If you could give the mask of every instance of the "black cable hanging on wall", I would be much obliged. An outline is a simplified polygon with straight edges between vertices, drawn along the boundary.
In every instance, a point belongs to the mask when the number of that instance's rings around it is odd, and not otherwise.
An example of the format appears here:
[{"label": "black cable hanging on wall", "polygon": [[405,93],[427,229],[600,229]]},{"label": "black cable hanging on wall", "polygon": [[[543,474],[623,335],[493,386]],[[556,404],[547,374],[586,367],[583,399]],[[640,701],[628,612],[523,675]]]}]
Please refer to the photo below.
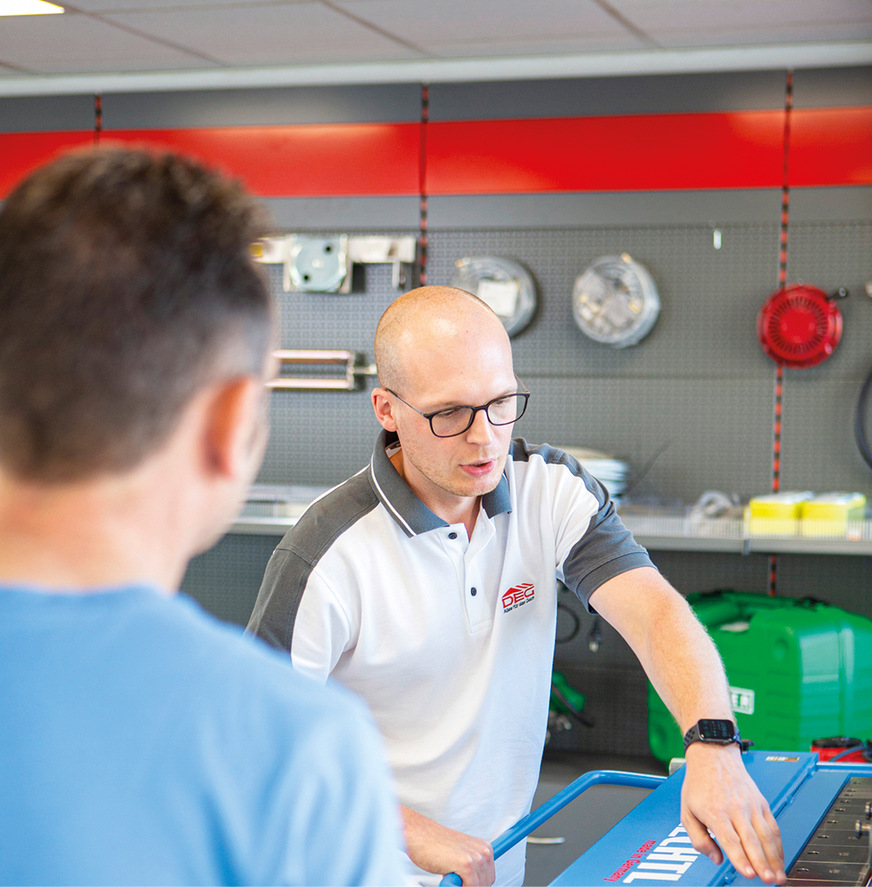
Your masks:
[{"label": "black cable hanging on wall", "polygon": [[861,387],[855,410],[855,437],[858,448],[862,457],[869,467],[872,468],[872,452],[867,435],[867,413],[870,389],[872,389],[872,369]]}]

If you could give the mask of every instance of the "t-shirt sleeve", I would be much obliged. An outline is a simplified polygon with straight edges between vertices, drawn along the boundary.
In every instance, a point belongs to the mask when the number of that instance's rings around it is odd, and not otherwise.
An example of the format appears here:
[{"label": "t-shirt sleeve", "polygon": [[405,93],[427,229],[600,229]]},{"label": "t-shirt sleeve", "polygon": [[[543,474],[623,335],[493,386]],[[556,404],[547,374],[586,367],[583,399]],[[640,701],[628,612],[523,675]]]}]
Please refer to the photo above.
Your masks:
[{"label": "t-shirt sleeve", "polygon": [[246,632],[259,636],[273,647],[290,653],[295,669],[323,683],[335,667],[340,656],[349,645],[351,634],[351,620],[344,606],[318,573],[291,549],[280,545],[271,556]]},{"label": "t-shirt sleeve", "polygon": [[287,547],[280,545],[272,552],[245,632],[259,637],[277,650],[290,652],[294,620],[304,589],[308,573]]},{"label": "t-shirt sleeve", "polygon": [[[318,707],[306,707],[307,721],[275,737],[275,759],[278,765],[263,808],[261,856],[257,883],[315,885],[401,885],[407,880],[398,802],[380,738],[367,710],[357,698],[336,684],[318,689],[323,696]],[[292,748],[279,748],[281,736],[297,734]],[[290,711],[287,718],[293,722],[296,713]]]},{"label": "t-shirt sleeve", "polygon": [[591,613],[590,597],[602,584],[617,575],[636,568],[654,566],[646,549],[638,543],[620,518],[606,488],[571,456],[561,452],[556,458],[562,470],[552,473],[554,488],[552,492],[555,511],[555,523],[559,527],[558,546],[558,578],[574,593]]},{"label": "t-shirt sleeve", "polygon": [[[309,837],[307,841],[310,884],[394,886],[404,884],[405,870],[399,811],[380,738],[370,719],[351,711],[348,724],[338,729],[325,742],[335,745],[331,757],[339,772],[337,780],[332,774],[325,774],[325,796],[312,812],[308,823]],[[324,737],[322,733],[312,754],[324,756]]]}]

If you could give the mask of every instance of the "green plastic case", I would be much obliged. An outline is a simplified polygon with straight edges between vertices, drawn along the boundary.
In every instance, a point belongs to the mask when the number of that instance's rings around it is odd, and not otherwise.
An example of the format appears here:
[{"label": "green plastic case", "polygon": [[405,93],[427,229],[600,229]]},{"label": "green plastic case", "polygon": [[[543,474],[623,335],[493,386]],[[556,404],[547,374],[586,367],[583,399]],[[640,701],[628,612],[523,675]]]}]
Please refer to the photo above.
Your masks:
[{"label": "green plastic case", "polygon": [[[733,591],[688,594],[689,603],[713,639],[723,659],[731,692],[735,719],[743,738],[753,741],[755,750],[808,750],[815,739],[834,736],[872,737],[872,620],[815,600],[772,597]],[[652,755],[663,762],[684,755],[682,733],[650,683],[648,689],[648,735]]]}]

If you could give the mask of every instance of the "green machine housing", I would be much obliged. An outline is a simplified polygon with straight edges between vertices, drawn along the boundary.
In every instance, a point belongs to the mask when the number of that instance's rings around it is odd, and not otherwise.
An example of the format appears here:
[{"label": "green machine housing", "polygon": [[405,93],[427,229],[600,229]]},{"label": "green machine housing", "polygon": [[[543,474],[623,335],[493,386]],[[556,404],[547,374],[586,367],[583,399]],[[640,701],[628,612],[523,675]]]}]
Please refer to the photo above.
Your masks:
[{"label": "green machine housing", "polygon": [[[688,594],[688,601],[714,641],[722,657],[730,687],[735,718],[743,739],[751,740],[757,750],[809,750],[814,739],[837,736],[872,738],[872,620],[816,600],[783,598],[733,591]],[[665,705],[649,683],[648,692],[648,735],[652,755],[663,763],[684,755],[682,734]]]}]

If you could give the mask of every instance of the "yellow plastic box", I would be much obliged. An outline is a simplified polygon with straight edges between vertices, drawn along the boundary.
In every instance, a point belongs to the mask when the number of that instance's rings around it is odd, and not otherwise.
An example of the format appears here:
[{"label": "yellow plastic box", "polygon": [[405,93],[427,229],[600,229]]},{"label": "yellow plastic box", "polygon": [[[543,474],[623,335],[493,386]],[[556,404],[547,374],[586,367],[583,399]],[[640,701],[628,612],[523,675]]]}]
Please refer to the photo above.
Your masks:
[{"label": "yellow plastic box", "polygon": [[807,538],[824,537],[836,537],[847,538],[849,534],[849,523],[864,520],[867,497],[858,492],[831,492],[818,495],[801,503],[800,514],[800,535]]},{"label": "yellow plastic box", "polygon": [[749,535],[768,536],[793,536],[798,535],[802,505],[814,495],[812,491],[786,491],[751,498],[745,511],[746,527]]}]

